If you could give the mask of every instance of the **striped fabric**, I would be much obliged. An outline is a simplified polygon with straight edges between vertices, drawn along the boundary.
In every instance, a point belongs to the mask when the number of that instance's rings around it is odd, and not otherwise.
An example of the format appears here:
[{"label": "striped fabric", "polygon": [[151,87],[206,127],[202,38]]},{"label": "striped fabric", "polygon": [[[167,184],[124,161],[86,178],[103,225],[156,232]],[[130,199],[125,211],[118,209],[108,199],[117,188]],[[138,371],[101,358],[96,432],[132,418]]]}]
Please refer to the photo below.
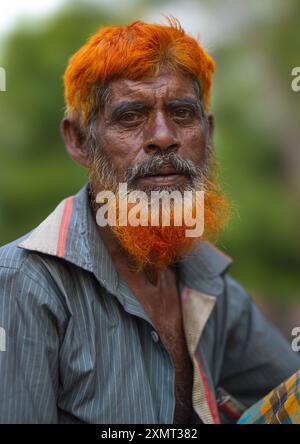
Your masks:
[{"label": "striped fabric", "polygon": [[[173,391],[174,372],[171,360],[160,340],[155,342],[152,334],[155,329],[143,308],[124,281],[120,280],[111,260],[100,239],[88,202],[87,186],[78,195],[69,197],[59,204],[52,214],[18,244],[18,252],[10,257],[11,249],[1,248],[1,285],[6,288],[7,310],[13,310],[11,324],[7,323],[8,316],[3,315],[1,322],[7,332],[7,350],[2,358],[0,373],[4,388],[1,393],[2,407],[8,401],[7,409],[1,408],[1,422],[78,422],[125,423],[173,423],[174,399]],[[196,347],[216,299],[181,283],[181,294],[185,299],[185,306],[203,309],[203,313],[197,318],[185,315],[185,331],[193,334],[193,345],[188,342],[193,357],[195,380],[193,397],[195,405],[195,422],[219,423],[215,398],[204,374]],[[33,252],[42,253],[63,259],[63,262],[48,261],[47,257]],[[17,368],[22,368],[22,379],[17,376]],[[16,254],[21,263],[20,268],[16,265]],[[226,266],[229,261],[225,256],[221,258]],[[57,381],[60,371],[60,387]],[[20,396],[14,397],[17,389]]]},{"label": "striped fabric", "polygon": [[[116,270],[112,260],[100,238],[88,198],[87,183],[77,194],[66,199],[36,228],[21,238],[0,248],[0,423],[11,423],[172,424],[175,406],[174,385],[175,372],[172,361],[142,305]],[[203,242],[198,250],[192,253],[179,263],[176,270],[179,293],[182,304],[185,337],[194,368],[193,381],[193,416],[190,423],[218,424],[225,421],[226,406],[250,406],[272,388],[300,367],[300,359],[266,321],[245,292],[226,272],[232,260],[210,244]],[[228,394],[217,403],[217,387],[225,388]],[[239,416],[240,407],[234,411]]]},{"label": "striped fabric", "polygon": [[300,424],[300,370],[282,383],[261,400],[245,412],[239,421],[239,424]]}]

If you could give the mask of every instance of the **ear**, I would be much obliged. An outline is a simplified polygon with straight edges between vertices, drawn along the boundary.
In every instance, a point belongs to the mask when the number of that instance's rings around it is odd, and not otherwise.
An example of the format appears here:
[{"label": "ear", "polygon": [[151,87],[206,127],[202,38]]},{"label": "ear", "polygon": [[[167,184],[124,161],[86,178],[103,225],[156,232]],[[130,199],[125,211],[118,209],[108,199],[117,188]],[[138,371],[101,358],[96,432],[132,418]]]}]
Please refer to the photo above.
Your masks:
[{"label": "ear", "polygon": [[72,159],[77,163],[87,168],[89,167],[88,156],[85,146],[84,141],[84,137],[76,125],[67,118],[64,118],[61,123],[60,128],[63,139],[67,150]]},{"label": "ear", "polygon": [[212,146],[213,146],[213,142],[214,130],[215,125],[214,118],[213,114],[209,113],[207,117],[208,127],[208,143]]}]

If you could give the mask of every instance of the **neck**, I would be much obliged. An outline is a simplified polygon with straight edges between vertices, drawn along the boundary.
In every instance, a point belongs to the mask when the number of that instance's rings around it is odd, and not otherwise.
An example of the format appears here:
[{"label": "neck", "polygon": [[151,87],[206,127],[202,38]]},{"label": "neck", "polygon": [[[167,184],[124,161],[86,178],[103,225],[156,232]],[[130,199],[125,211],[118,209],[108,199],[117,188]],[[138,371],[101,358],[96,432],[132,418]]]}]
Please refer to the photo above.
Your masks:
[{"label": "neck", "polygon": [[127,272],[130,270],[135,274],[143,275],[147,282],[151,283],[154,287],[158,285],[161,277],[168,271],[172,270],[172,267],[164,267],[160,269],[150,266],[146,266],[142,271],[136,272],[133,261],[131,257],[128,253],[122,246],[118,240],[114,235],[110,227],[106,226],[107,227],[98,227],[98,231],[101,238],[112,259],[114,263],[121,272],[126,270]]}]

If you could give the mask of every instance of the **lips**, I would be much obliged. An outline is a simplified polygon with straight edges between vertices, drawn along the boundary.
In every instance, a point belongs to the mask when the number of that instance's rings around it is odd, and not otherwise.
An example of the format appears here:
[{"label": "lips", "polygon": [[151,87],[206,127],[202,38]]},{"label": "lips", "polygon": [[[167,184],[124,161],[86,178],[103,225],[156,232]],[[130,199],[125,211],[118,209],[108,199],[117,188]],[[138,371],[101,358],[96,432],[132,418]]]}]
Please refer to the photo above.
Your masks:
[{"label": "lips", "polygon": [[143,176],[138,179],[145,184],[168,185],[173,185],[181,182],[186,180],[186,175],[177,171],[173,166],[168,165],[160,168],[155,171]]},{"label": "lips", "polygon": [[174,167],[170,166],[164,166],[166,167],[162,167],[154,172],[145,175],[141,177],[143,178],[148,177],[155,177],[160,176],[158,177],[165,176],[178,175],[182,175],[182,173],[179,173]]}]

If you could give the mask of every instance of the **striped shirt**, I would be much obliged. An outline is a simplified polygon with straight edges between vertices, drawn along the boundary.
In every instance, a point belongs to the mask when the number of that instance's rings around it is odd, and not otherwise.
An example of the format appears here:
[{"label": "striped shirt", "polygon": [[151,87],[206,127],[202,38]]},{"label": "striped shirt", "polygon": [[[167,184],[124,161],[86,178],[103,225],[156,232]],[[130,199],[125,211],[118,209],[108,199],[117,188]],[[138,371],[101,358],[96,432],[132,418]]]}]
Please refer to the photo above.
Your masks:
[{"label": "striped shirt", "polygon": [[[0,406],[0,423],[29,423],[172,424],[175,404],[174,379],[175,373],[171,358],[143,307],[116,269],[108,252],[102,243],[89,203],[88,184],[75,195],[64,199],[50,215],[34,230],[0,249]],[[203,242],[200,247],[178,264],[177,273],[187,347],[193,364],[193,423],[235,422],[245,408],[253,404],[283,380],[300,368],[300,358],[283,338],[266,320],[246,292],[227,272],[232,260],[211,244]]]}]

